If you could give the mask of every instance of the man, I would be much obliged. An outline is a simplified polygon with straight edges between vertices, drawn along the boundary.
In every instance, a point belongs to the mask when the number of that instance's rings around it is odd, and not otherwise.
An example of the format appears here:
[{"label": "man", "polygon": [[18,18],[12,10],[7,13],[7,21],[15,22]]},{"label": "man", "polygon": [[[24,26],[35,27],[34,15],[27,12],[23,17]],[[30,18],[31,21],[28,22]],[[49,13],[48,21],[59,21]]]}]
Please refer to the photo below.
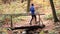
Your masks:
[{"label": "man", "polygon": [[35,11],[34,4],[31,4],[30,10],[32,17],[31,22],[30,20],[30,25],[32,25],[32,23],[31,23],[34,18],[35,20],[35,24],[36,22],[36,18]]}]

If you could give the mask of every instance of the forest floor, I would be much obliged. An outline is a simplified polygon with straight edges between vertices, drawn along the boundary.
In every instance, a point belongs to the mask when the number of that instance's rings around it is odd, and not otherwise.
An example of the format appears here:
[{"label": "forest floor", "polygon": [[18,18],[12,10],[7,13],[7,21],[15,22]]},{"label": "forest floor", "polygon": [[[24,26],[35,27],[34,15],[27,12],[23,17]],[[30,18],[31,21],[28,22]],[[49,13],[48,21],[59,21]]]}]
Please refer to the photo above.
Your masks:
[{"label": "forest floor", "polygon": [[[43,28],[43,30],[47,30],[50,31],[54,30],[55,26],[54,21],[52,20],[45,20],[44,17],[46,15],[41,15],[40,17],[43,22],[44,25],[45,23],[45,28]],[[30,26],[30,23],[29,25],[31,18],[31,16],[27,16],[27,18],[25,18],[21,19],[21,21],[14,23],[13,26],[14,27],[26,26]],[[5,25],[2,26],[5,27],[9,27],[11,25],[9,24],[10,25],[5,24]],[[37,21],[39,19],[37,15]],[[32,25],[36,25],[36,24],[32,23]],[[37,25],[38,25],[39,24],[37,24]]]}]

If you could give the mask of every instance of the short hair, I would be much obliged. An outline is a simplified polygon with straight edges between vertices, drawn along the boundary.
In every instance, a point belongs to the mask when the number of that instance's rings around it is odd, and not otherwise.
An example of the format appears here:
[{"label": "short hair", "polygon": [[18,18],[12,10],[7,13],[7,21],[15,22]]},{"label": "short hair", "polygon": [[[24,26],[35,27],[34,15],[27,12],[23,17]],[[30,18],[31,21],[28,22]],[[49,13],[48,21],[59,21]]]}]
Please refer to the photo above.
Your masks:
[{"label": "short hair", "polygon": [[31,6],[34,6],[34,4],[31,4]]}]

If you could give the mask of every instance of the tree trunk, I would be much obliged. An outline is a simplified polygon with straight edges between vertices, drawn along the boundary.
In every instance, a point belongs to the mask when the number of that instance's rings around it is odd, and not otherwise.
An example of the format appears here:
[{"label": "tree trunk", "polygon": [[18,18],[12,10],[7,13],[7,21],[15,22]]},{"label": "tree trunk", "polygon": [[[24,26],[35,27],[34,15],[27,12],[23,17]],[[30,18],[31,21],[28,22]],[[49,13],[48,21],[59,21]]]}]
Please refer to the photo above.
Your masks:
[{"label": "tree trunk", "polygon": [[50,0],[50,2],[52,10],[54,21],[54,22],[58,22],[59,21],[57,17],[54,5],[53,0]]},{"label": "tree trunk", "polygon": [[27,0],[27,12],[29,12],[30,6],[30,0]]},{"label": "tree trunk", "polygon": [[11,17],[11,28],[13,28],[12,16]]}]

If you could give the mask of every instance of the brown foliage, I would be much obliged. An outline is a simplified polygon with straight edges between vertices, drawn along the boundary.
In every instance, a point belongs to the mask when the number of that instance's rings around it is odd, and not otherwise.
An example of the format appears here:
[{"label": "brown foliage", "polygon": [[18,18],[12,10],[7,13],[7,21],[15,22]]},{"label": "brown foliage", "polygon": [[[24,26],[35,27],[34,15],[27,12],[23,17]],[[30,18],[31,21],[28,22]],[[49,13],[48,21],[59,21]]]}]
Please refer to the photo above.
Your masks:
[{"label": "brown foliage", "polygon": [[17,0],[2,0],[2,1],[5,5],[6,3],[10,4],[10,2],[15,1]]}]

